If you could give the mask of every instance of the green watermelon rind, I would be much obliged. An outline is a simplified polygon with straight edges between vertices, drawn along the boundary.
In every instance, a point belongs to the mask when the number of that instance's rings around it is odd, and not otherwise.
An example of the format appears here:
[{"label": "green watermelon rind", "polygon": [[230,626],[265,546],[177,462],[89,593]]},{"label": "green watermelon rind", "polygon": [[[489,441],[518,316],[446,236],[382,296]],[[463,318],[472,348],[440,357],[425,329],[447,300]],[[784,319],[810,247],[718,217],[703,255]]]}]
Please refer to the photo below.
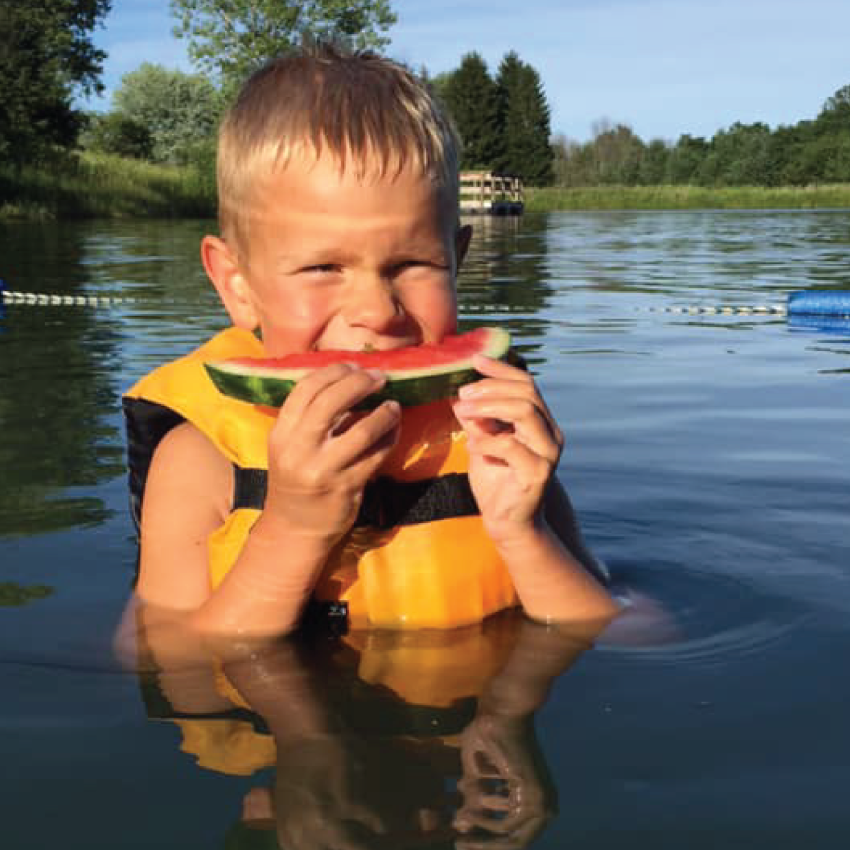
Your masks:
[{"label": "green watermelon rind", "polygon": [[[356,405],[354,409],[372,409],[386,400],[395,400],[403,407],[419,405],[454,396],[460,387],[480,379],[481,375],[471,366],[471,356],[466,356],[450,364],[441,364],[435,367],[410,368],[402,370],[385,370],[387,381],[383,387]],[[216,387],[222,394],[247,403],[274,408],[281,406],[298,381],[312,370],[301,368],[288,370],[257,368],[252,375],[245,365],[223,361],[204,363],[205,369]],[[494,359],[505,359],[509,353],[510,339],[508,332],[500,328],[489,328],[486,341],[477,352]]]}]

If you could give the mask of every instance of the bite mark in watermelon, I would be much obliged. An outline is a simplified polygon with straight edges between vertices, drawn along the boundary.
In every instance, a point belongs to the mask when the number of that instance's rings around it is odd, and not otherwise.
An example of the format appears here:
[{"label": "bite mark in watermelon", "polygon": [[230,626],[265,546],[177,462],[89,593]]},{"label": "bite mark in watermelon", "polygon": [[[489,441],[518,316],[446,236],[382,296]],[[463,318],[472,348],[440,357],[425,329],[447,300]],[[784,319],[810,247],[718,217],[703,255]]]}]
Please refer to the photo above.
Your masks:
[{"label": "bite mark in watermelon", "polygon": [[480,328],[469,332],[446,337],[439,343],[432,343],[386,351],[314,351],[294,354],[274,359],[242,358],[205,363],[205,368],[218,390],[228,396],[257,405],[279,408],[300,379],[316,369],[336,363],[348,363],[382,371],[387,379],[384,386],[358,406],[371,409],[387,399],[394,399],[404,406],[424,404],[454,395],[460,386],[479,379],[481,375],[472,367],[472,357],[477,353],[496,359],[504,359],[509,352],[510,338],[508,332],[500,328]]}]

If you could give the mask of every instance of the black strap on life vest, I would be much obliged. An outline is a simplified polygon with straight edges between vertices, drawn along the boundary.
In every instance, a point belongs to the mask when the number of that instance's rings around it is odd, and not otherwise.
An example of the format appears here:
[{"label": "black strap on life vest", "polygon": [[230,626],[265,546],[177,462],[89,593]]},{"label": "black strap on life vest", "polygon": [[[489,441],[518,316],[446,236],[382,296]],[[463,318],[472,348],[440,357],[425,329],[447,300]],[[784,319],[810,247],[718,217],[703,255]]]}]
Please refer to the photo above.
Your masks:
[{"label": "black strap on life vest", "polygon": [[[409,482],[399,482],[387,477],[381,477],[365,486],[363,498],[355,524],[356,527],[371,527],[383,530],[395,527],[457,517],[477,515],[479,511],[466,474],[452,473],[446,475]],[[235,481],[233,509],[246,508],[261,510],[266,502],[267,471],[263,469],[234,467]]]},{"label": "black strap on life vest", "polygon": [[137,534],[140,528],[141,506],[146,481],[155,448],[165,435],[184,420],[179,414],[163,405],[143,399],[124,397],[122,401],[127,437],[128,478],[130,498],[130,510]]},{"label": "black strap on life vest", "polygon": [[[383,530],[403,525],[409,525],[442,519],[475,515],[479,512],[466,474],[453,473],[412,482],[399,482],[384,476],[367,484],[355,526],[372,527]],[[165,434],[184,420],[179,414],[160,404],[139,398],[123,398],[123,405],[127,432],[130,502],[132,516],[138,533],[144,489],[154,450]],[[244,508],[262,509],[265,502],[267,483],[267,470],[258,468],[245,468],[234,465],[234,490],[233,509]]]}]

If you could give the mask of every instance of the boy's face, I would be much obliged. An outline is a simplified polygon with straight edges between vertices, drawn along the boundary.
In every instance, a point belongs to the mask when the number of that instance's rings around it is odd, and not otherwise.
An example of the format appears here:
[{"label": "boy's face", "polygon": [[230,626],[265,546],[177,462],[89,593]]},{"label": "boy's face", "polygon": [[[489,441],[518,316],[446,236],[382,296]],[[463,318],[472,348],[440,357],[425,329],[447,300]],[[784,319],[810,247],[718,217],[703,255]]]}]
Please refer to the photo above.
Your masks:
[{"label": "boy's face", "polygon": [[404,169],[399,175],[357,177],[352,168],[341,172],[334,158],[324,154],[317,158],[296,156],[257,190],[252,206],[247,249],[238,264],[237,274],[245,292],[248,320],[236,321],[243,326],[258,324],[269,356],[316,349],[385,350],[439,340],[456,329],[455,276],[459,254],[465,252],[469,229],[456,232],[447,202],[428,179]]}]

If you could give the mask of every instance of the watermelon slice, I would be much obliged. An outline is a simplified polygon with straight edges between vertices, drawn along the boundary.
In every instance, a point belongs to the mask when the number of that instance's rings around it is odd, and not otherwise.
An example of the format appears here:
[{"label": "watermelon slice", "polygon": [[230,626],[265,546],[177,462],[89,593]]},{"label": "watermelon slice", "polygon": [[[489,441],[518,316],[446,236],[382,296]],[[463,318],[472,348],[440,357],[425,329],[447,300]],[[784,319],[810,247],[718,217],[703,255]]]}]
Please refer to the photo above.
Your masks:
[{"label": "watermelon slice", "polygon": [[296,382],[315,369],[340,362],[356,364],[364,368],[380,369],[388,377],[384,387],[360,404],[359,408],[373,408],[386,399],[396,399],[403,407],[423,404],[452,396],[459,387],[480,378],[470,362],[477,353],[503,360],[509,352],[510,338],[508,332],[499,328],[480,328],[463,334],[448,336],[439,343],[407,347],[388,351],[351,351],[329,350],[298,353],[275,359],[240,358],[203,364],[214,384],[222,394],[253,404],[271,407],[280,407]]}]

